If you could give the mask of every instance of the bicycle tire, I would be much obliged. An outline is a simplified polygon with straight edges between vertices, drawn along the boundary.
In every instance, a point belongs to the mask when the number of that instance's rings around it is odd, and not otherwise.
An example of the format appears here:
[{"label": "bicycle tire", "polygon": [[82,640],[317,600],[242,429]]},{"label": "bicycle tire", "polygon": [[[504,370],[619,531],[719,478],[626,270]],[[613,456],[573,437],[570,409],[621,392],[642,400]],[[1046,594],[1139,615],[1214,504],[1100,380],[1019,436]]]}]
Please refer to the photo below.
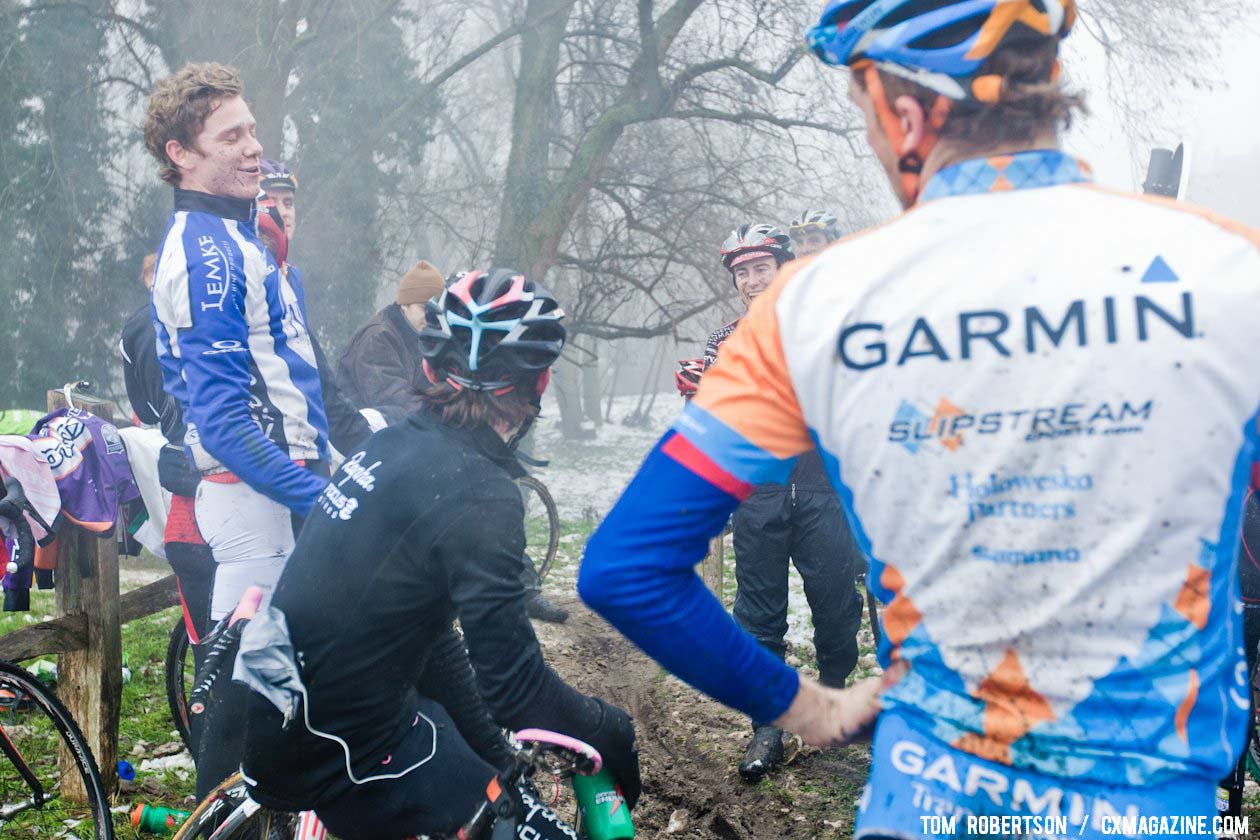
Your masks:
[{"label": "bicycle tire", "polygon": [[[238,770],[222,782],[201,800],[176,832],[172,840],[204,840],[216,830],[220,822],[246,799],[242,774]],[[215,840],[290,840],[294,837],[297,820],[297,815],[260,808],[240,825],[219,835]],[[221,814],[211,809],[221,809]]]},{"label": "bicycle tire", "polygon": [[522,487],[523,502],[527,492],[533,491],[539,497],[547,523],[548,534],[541,560],[531,556],[540,580],[544,580],[551,569],[557,554],[560,533],[560,523],[559,514],[554,499],[544,484],[531,474],[519,478],[518,482]]},{"label": "bicycle tire", "polygon": [[[61,742],[66,745],[88,798],[87,807],[93,823],[92,836],[97,840],[113,840],[114,834],[108,799],[95,758],[77,723],[66,708],[46,686],[19,665],[0,660],[0,687],[14,691],[15,695],[29,699],[52,723]],[[25,834],[20,830],[14,831],[15,821],[11,819],[5,826],[4,836],[42,836],[39,834]],[[43,812],[42,806],[22,813]]]},{"label": "bicycle tire", "polygon": [[165,686],[168,705],[174,724],[185,747],[192,753],[188,707],[188,694],[185,673],[191,646],[182,614],[171,631],[165,659]]}]

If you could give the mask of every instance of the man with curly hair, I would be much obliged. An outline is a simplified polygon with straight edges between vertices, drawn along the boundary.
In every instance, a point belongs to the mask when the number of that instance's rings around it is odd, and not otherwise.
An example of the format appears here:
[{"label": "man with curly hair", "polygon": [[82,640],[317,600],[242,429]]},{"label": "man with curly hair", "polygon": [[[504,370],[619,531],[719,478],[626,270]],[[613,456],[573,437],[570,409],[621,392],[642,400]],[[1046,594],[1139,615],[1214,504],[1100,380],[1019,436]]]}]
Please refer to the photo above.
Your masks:
[{"label": "man with curly hair", "polygon": [[[256,215],[263,152],[237,70],[218,63],[188,64],[154,86],[144,120],[145,145],[159,164],[161,178],[174,188],[174,209],[158,254],[153,291],[153,313],[165,389],[181,406],[186,426],[182,443],[189,462],[201,479],[190,511],[170,517],[206,541],[216,561],[208,611],[212,621],[228,615],[248,585],[258,585],[270,592],[294,546],[296,529],[326,484],[329,441],[319,367],[303,297],[258,238]],[[211,704],[198,739],[198,789],[202,794],[236,767],[240,748],[218,734],[217,718],[226,732],[237,701],[229,684]]]}]

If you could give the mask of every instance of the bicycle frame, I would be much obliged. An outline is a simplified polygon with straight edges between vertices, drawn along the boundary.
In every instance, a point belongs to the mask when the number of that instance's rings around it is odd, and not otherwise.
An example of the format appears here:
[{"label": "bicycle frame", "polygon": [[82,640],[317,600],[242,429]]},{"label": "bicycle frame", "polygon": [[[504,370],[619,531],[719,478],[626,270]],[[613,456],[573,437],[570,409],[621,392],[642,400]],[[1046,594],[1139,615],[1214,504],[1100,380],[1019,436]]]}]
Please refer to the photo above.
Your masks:
[{"label": "bicycle frame", "polygon": [[1,725],[0,727],[0,749],[19,773],[31,790],[31,796],[21,802],[0,806],[0,826],[4,825],[12,816],[33,808],[40,808],[53,797],[45,791],[37,777],[32,773],[24,759]]}]

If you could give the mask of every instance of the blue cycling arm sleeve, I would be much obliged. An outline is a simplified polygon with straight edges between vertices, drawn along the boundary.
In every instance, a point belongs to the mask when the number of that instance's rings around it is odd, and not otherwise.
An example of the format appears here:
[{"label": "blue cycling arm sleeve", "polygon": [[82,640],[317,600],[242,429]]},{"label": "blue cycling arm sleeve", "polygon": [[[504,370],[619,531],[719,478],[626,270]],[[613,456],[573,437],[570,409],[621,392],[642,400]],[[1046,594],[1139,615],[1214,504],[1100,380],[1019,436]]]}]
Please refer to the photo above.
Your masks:
[{"label": "blue cycling arm sleeve", "polygon": [[714,483],[670,454],[683,439],[672,431],[653,449],[627,490],[588,543],[577,586],[582,599],[663,666],[706,694],[761,721],[773,721],[789,707],[799,688],[798,674],[771,654],[735,623],[693,570],[706,553],[709,540],[720,532],[739,501],[738,495]]},{"label": "blue cycling arm sleeve", "polygon": [[242,265],[229,264],[230,282],[221,279],[223,266],[195,260],[189,268],[187,281],[192,325],[178,330],[178,343],[188,398],[187,419],[195,424],[203,447],[231,472],[264,495],[302,515],[307,515],[327,481],[293,462],[260,428],[250,413],[250,365],[249,334],[245,316],[245,275]]}]

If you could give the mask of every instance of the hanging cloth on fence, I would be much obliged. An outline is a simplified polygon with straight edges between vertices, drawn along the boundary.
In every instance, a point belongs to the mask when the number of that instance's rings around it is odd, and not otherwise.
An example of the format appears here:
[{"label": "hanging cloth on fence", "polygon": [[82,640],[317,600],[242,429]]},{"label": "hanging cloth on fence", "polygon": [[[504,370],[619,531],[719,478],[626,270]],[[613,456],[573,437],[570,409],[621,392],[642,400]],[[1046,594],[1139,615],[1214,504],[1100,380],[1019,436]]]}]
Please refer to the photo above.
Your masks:
[{"label": "hanging cloth on fence", "polygon": [[112,535],[120,506],[141,496],[128,463],[126,448],[117,428],[85,410],[61,408],[40,420],[30,438],[36,450],[43,454],[52,472],[61,500],[63,514],[74,523],[101,536]]}]

